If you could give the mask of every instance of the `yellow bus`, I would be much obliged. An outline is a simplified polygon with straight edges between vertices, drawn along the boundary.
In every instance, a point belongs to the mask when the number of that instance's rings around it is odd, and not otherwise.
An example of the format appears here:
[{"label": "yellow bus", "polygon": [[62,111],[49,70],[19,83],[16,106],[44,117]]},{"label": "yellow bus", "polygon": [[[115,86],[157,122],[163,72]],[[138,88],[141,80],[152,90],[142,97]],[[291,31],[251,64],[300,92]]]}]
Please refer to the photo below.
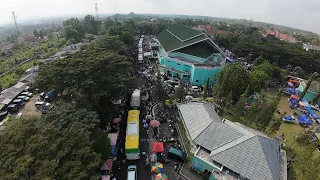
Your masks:
[{"label": "yellow bus", "polygon": [[138,110],[130,110],[128,113],[127,126],[126,135],[125,148],[126,154],[126,158],[129,160],[135,160],[140,158],[139,141],[139,117],[140,111]]}]

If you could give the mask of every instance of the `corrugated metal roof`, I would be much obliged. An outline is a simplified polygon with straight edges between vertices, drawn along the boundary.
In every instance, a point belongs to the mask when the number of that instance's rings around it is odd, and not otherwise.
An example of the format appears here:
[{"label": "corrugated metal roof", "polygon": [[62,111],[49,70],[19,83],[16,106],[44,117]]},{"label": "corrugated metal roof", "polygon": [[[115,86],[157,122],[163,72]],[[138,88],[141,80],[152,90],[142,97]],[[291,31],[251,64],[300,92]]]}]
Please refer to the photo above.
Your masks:
[{"label": "corrugated metal roof", "polygon": [[280,174],[281,165],[280,144],[276,141],[267,137],[267,136],[258,131],[245,126],[241,124],[232,122],[224,119],[223,122],[215,111],[212,105],[208,103],[189,102],[189,103],[177,105],[180,111],[186,128],[195,144],[202,146],[202,147],[211,151],[210,155],[210,159],[219,163],[237,173],[252,180],[279,180],[281,175]]},{"label": "corrugated metal roof", "polygon": [[198,135],[212,122],[212,120],[209,113],[206,110],[203,103],[189,103],[185,104],[182,104],[178,105],[178,107],[183,117],[185,123],[187,127],[187,129],[192,140],[195,140]]}]

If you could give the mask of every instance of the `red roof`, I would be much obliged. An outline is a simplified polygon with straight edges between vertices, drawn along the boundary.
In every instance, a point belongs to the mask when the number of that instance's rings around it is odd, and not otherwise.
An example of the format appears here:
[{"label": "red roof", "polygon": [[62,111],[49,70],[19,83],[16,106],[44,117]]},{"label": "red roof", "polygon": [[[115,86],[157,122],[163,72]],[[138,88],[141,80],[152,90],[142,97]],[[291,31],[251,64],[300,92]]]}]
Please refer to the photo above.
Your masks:
[{"label": "red roof", "polygon": [[267,30],[267,34],[272,35],[278,38],[286,41],[294,42],[297,40],[293,37],[285,34],[280,33],[279,30],[273,30],[275,31],[269,30]]},{"label": "red roof", "polygon": [[227,36],[231,33],[230,32],[222,30],[213,29],[213,30],[208,31],[207,33],[211,35],[214,35]]},{"label": "red roof", "polygon": [[211,26],[209,25],[200,25],[196,26],[200,29],[201,29],[207,32],[207,31],[211,30]]},{"label": "red roof", "polygon": [[25,37],[24,38],[25,43],[26,42],[31,42],[29,43],[35,42],[39,41],[37,40],[39,39],[33,36],[27,36]]}]

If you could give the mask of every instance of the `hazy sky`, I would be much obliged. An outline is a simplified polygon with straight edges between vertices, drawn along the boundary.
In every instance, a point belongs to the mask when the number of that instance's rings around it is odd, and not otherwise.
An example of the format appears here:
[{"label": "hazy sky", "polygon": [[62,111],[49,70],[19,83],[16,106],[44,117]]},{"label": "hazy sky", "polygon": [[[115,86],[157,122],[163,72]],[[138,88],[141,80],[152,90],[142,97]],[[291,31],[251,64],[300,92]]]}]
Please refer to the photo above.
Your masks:
[{"label": "hazy sky", "polygon": [[127,13],[132,12],[137,13],[170,14],[203,15],[208,16],[234,18],[243,18],[283,25],[320,33],[320,0],[1,0],[0,7],[0,24],[12,22],[11,12],[15,11],[19,21],[32,18],[80,14],[95,14],[94,3],[97,1],[100,13],[114,13],[116,8],[116,13]]}]

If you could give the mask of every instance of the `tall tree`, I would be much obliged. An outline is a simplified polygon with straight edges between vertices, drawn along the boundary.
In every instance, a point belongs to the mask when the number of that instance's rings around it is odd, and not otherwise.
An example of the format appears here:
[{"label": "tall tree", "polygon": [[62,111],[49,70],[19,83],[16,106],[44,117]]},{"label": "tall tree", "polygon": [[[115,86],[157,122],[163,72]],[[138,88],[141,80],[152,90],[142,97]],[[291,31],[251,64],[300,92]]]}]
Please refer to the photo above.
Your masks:
[{"label": "tall tree", "polygon": [[216,83],[215,86],[215,91],[217,91],[219,97],[226,97],[229,92],[231,91],[233,92],[233,96],[235,100],[239,100],[238,99],[242,93],[243,93],[250,82],[249,74],[245,70],[240,63],[232,63],[234,64],[229,64],[225,67],[218,74],[215,78]]},{"label": "tall tree", "polygon": [[33,33],[34,37],[39,37],[39,32],[36,30],[34,30]]},{"label": "tall tree", "polygon": [[265,84],[269,78],[269,76],[263,71],[259,70],[255,70],[250,73],[250,82],[252,86],[252,89],[256,92],[260,92],[261,89],[265,87]]},{"label": "tall tree", "polygon": [[69,101],[73,100],[79,105],[98,111],[103,126],[108,123],[109,117],[114,110],[113,109],[112,101],[117,100],[127,95],[127,93],[132,92],[134,78],[131,74],[132,70],[132,65],[127,57],[119,54],[125,50],[125,45],[121,42],[117,36],[113,36],[105,35],[93,44],[88,46],[85,51],[77,53],[74,55],[62,60],[59,59],[51,63],[44,64],[35,80],[36,86],[45,91],[49,89],[55,89],[57,94],[62,94],[63,98]]},{"label": "tall tree", "polygon": [[82,26],[80,22],[77,18],[72,18],[63,22],[63,25],[65,29],[65,38],[67,42],[69,39],[73,39],[78,42],[79,42],[83,39],[85,34]]},{"label": "tall tree", "polygon": [[161,82],[161,78],[162,77],[158,76],[155,83],[153,91],[153,95],[156,100],[160,103],[164,104],[165,100],[169,97],[168,96],[165,91]]},{"label": "tall tree", "polygon": [[203,93],[203,99],[205,100],[208,96],[209,83],[210,79],[208,78],[206,81],[206,82]]},{"label": "tall tree", "polygon": [[175,97],[180,103],[184,98],[184,91],[185,93],[184,88],[184,84],[181,80],[179,86],[176,90],[175,93]]},{"label": "tall tree", "polygon": [[254,66],[257,66],[261,64],[266,61],[268,60],[264,59],[261,55],[253,61]]},{"label": "tall tree", "polygon": [[[4,131],[0,136],[0,176],[4,179],[91,179],[95,179],[99,178],[98,173],[99,165],[102,160],[100,155],[93,148],[94,141],[91,140],[92,132],[99,123],[98,116],[95,112],[91,112],[84,109],[77,109],[74,105],[66,104],[39,118],[23,119],[12,119],[8,124]],[[110,149],[110,144],[102,144],[99,146],[106,146]]]},{"label": "tall tree", "polygon": [[44,36],[43,31],[40,30],[39,33],[39,37],[42,39],[44,39]]},{"label": "tall tree", "polygon": [[84,19],[82,23],[83,28],[84,32],[84,33],[88,34],[92,34],[97,35],[99,31],[99,22],[97,21],[96,20],[92,15],[86,15],[84,18]]},{"label": "tall tree", "polygon": [[310,77],[303,91],[299,96],[301,97],[299,98],[303,98],[307,92],[312,82],[316,76],[317,74],[317,72],[314,72]]}]

